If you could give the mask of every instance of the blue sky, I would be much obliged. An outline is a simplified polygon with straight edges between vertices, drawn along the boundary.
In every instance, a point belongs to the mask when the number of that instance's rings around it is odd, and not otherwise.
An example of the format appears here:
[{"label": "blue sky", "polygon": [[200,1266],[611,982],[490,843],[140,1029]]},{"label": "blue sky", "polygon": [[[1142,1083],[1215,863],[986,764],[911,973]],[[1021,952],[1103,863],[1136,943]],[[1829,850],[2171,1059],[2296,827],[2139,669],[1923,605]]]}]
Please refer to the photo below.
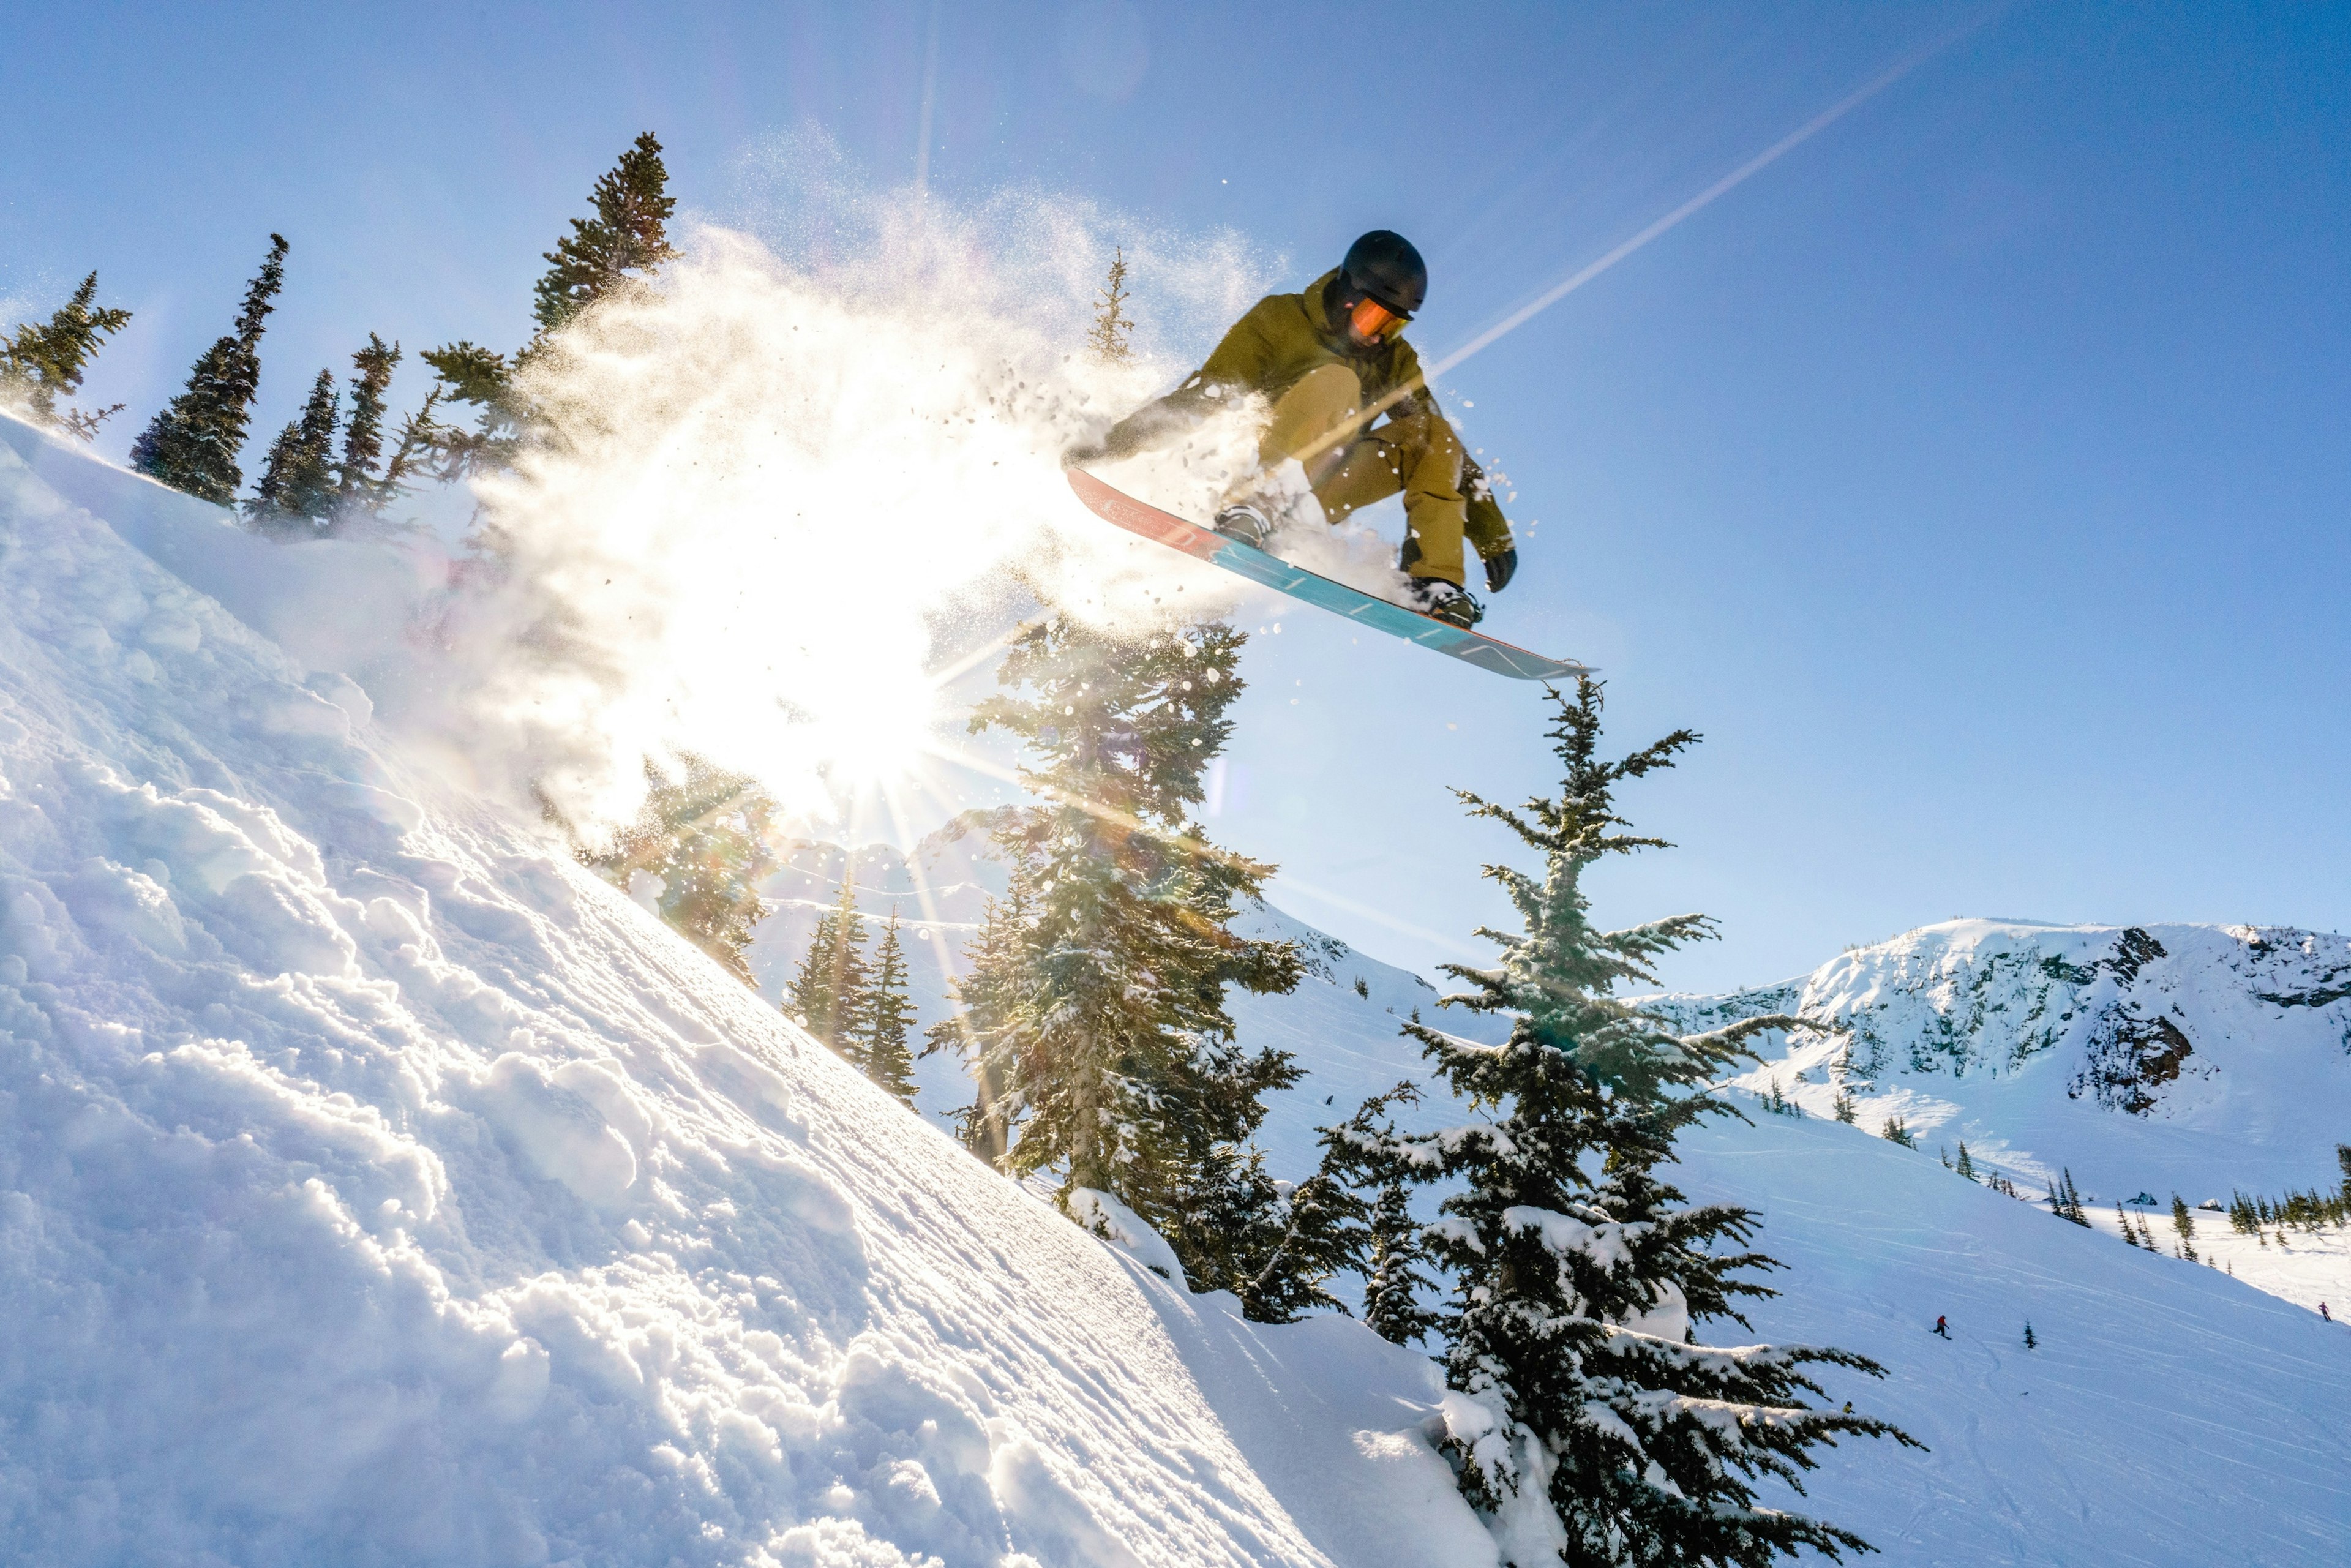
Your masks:
[{"label": "blue sky", "polygon": [[[1708,910],[1727,939],[1668,967],[1677,985],[1760,983],[1909,925],[1961,914],[2102,921],[2209,920],[2351,927],[2351,12],[2317,5],[1556,5],[123,6],[19,5],[0,75],[14,135],[0,171],[0,298],[44,311],[89,267],[139,319],[101,361],[90,392],[131,405],[102,445],[117,453],[225,321],[273,227],[295,242],[256,428],[283,422],[312,373],[372,329],[408,343],[521,340],[538,257],[629,137],[655,129],[686,204],[725,214],[753,150],[814,123],[874,183],[913,179],[933,57],[928,178],[953,197],[1041,187],[1181,231],[1232,227],[1306,281],[1365,226],[1400,228],[1429,255],[1435,284],[1416,339],[1437,355],[1474,336],[1909,53],[1955,37],[1884,93],[1445,377],[1440,390],[1541,522],[1491,630],[1604,665],[1625,745],[1684,724],[1708,736],[1682,770],[1633,791],[1635,821],[1683,846],[1601,877],[1604,918]],[[1254,647],[1218,835],[1285,866],[1282,897],[1305,917],[1412,966],[1476,952],[1463,933],[1499,910],[1474,867],[1508,846],[1457,812],[1447,785],[1516,798],[1549,778],[1531,694],[1401,647],[1372,647],[1299,610]]]}]

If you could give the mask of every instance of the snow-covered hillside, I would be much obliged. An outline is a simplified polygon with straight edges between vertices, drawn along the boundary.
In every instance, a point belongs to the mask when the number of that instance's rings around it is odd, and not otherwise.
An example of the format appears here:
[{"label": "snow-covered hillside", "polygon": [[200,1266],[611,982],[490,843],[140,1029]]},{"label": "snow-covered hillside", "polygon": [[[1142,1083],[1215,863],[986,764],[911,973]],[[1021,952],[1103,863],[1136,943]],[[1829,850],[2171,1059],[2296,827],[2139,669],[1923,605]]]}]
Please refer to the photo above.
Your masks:
[{"label": "snow-covered hillside", "polygon": [[1343,1321],[1265,1332],[1165,1284],[969,1159],[532,830],[403,766],[350,680],[305,669],[29,473],[19,448],[78,473],[86,497],[172,513],[193,574],[251,547],[204,508],[103,468],[0,419],[0,1560],[32,1563],[1466,1563],[1492,1555],[1416,1426],[1435,1392],[1427,1364]]},{"label": "snow-covered hillside", "polygon": [[[396,628],[304,629],[347,612],[328,558],[260,556],[213,510],[122,476],[0,417],[0,1562],[977,1564],[1491,1563],[1493,1549],[1419,1432],[1436,1393],[1430,1364],[1335,1317],[1268,1330],[1158,1278],[980,1166],[799,1034],[747,989],[515,816],[420,766],[363,689]],[[2351,1333],[2207,1269],[2134,1250],[1991,1193],[1852,1126],[1762,1118],[1694,1137],[1684,1184],[1761,1209],[1787,1296],[1757,1312],[1759,1333],[1853,1345],[1888,1364],[1886,1383],[1839,1377],[1831,1391],[1901,1420],[1932,1452],[1851,1446],[1832,1456],[1807,1504],[1876,1541],[1888,1563],[2336,1563],[2351,1520]],[[1431,996],[1416,980],[1325,946],[1328,967],[1292,999],[1240,1003],[1243,1034],[1296,1049],[1314,1075],[1269,1126],[1285,1161],[1317,1117],[1420,1067],[1393,1023]],[[275,594],[242,620],[193,584],[254,592],[246,559]],[[398,558],[341,551],[344,565],[398,581]]]},{"label": "snow-covered hillside", "polygon": [[[2068,1170],[2103,1228],[2118,1232],[2115,1206],[2225,1203],[2238,1191],[2269,1197],[2340,1183],[2336,1145],[2351,1142],[2351,942],[2342,936],[2274,927],[2155,925],[2143,927],[2062,926],[1966,919],[1930,926],[1841,955],[1803,978],[1726,997],[1669,997],[1661,1005],[1693,1027],[1782,1010],[1844,1025],[1844,1034],[1805,1034],[1765,1045],[1766,1062],[1739,1082],[1758,1095],[1773,1088],[1813,1117],[1831,1115],[1841,1087],[1854,1095],[1857,1125],[1875,1133],[1898,1116],[1928,1158],[1952,1157],[1964,1142],[1973,1163],[2035,1197]],[[2306,1306],[2351,1300],[2351,1248],[2341,1236],[2289,1234],[2283,1244],[2231,1236],[2222,1217],[2205,1211],[2194,1243],[2208,1259]],[[2161,1246],[2176,1245],[2168,1213],[2158,1217]]]}]

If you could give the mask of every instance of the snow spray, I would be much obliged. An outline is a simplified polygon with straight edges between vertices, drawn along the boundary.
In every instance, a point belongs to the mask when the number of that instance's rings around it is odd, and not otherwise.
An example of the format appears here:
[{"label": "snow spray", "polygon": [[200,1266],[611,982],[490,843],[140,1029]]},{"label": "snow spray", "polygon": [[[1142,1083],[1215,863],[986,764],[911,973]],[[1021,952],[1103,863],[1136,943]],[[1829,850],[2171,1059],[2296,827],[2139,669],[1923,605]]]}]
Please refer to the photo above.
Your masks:
[{"label": "snow spray", "polygon": [[[984,652],[1040,603],[1108,623],[1230,606],[1229,577],[1102,528],[1070,495],[1059,454],[1171,385],[1262,287],[1238,243],[1124,240],[1130,272],[1163,319],[1124,361],[1105,362],[1083,346],[1093,298],[1116,244],[1100,215],[1076,204],[1012,197],[969,214],[917,193],[861,197],[806,192],[791,244],[736,228],[701,226],[651,288],[598,306],[531,360],[517,382],[546,414],[546,434],[510,471],[475,480],[486,556],[453,596],[438,638],[458,671],[453,723],[479,782],[528,788],[586,838],[631,821],[646,789],[642,758],[666,768],[686,753],[757,779],[789,811],[820,816],[847,777],[886,768],[953,716],[936,712],[939,667]],[[1204,513],[1253,456],[1253,428],[1239,410],[1126,471],[1165,502]]]}]

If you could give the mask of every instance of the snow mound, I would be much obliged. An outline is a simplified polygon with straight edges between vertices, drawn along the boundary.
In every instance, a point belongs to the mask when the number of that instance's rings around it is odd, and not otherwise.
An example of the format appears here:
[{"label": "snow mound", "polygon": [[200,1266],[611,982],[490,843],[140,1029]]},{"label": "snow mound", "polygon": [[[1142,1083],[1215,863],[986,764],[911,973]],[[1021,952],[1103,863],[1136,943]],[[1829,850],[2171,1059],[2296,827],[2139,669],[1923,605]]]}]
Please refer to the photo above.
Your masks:
[{"label": "snow mound", "polygon": [[[222,518],[0,418],[0,1559],[52,1563],[1481,1563],[1492,1553],[1418,1427],[1438,1394],[1425,1363],[1340,1320],[1271,1331],[1239,1322],[1224,1297],[1188,1297],[967,1158],[534,830],[407,765],[350,678],[311,671],[189,583],[234,580],[253,543]],[[298,566],[312,571],[311,614],[350,613],[320,557],[267,562],[290,598],[262,608],[298,622]],[[169,572],[99,518],[168,516]]]}]

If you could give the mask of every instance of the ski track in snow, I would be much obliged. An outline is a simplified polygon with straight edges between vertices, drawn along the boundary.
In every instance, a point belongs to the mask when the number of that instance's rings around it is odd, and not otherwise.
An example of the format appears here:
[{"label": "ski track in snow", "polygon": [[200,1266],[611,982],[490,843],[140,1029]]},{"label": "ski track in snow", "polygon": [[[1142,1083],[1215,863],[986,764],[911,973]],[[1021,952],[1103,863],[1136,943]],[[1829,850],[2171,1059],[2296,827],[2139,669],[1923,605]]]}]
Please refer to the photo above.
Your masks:
[{"label": "ski track in snow", "polygon": [[[0,1559],[50,1563],[1215,1563],[1485,1564],[1495,1552],[1419,1432],[1437,1392],[1431,1365],[1337,1317],[1270,1330],[1160,1278],[969,1160],[525,823],[409,765],[371,713],[332,583],[360,570],[376,609],[402,602],[397,553],[354,545],[259,549],[213,509],[121,475],[0,417]],[[1895,1564],[2340,1563],[2351,1531],[2351,1333],[2210,1269],[2142,1252],[1949,1176],[1933,1159],[1825,1120],[1763,1117],[1693,1134],[1681,1185],[1761,1211],[1784,1296],[1755,1309],[1756,1336],[1848,1345],[1886,1364],[1886,1382],[1834,1373],[1831,1393],[1901,1422],[1931,1453],[1856,1443],[1830,1453],[1802,1506],[1861,1531]],[[1311,1077],[1276,1106],[1266,1136],[1278,1172],[1311,1162],[1313,1125],[1423,1066],[1393,1025],[1430,993],[1363,956],[1325,949],[1331,967],[1291,999],[1238,998],[1243,1038],[1300,1051]],[[191,585],[218,587],[273,643]]]}]

